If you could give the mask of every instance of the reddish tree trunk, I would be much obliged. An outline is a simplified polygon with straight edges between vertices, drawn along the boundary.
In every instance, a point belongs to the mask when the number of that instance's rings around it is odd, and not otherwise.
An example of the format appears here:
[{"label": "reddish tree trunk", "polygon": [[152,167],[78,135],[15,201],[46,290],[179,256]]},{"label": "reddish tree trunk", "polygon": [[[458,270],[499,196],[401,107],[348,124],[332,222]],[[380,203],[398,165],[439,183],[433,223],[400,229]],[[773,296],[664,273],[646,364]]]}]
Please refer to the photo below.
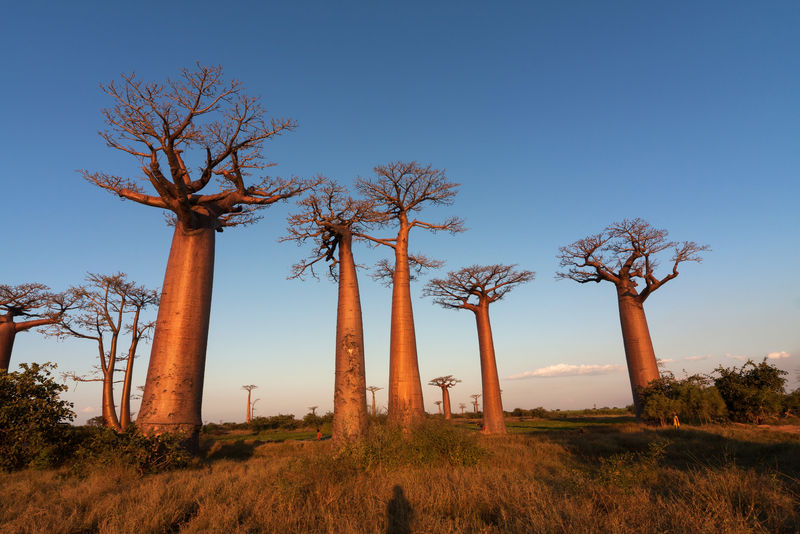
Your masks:
[{"label": "reddish tree trunk", "polygon": [[196,447],[199,430],[202,425],[201,410],[203,383],[212,292],[215,240],[215,232],[211,227],[186,230],[179,221],[176,225],[166,270],[141,408],[137,423],[146,434],[155,435],[165,433],[184,432],[189,447]]},{"label": "reddish tree trunk", "polygon": [[352,238],[348,233],[341,237],[339,244],[339,276],[337,316],[334,409],[332,436],[333,442],[350,442],[365,436],[367,430],[366,389],[362,315],[356,269],[352,253]]},{"label": "reddish tree trunk", "polygon": [[489,308],[488,303],[480,303],[475,310],[480,354],[482,381],[483,411],[483,431],[488,434],[505,434],[506,432],[499,381],[490,322],[489,317]]},{"label": "reddish tree trunk", "polygon": [[633,397],[637,418],[641,415],[641,404],[637,389],[646,387],[653,380],[659,378],[659,372],[645,314],[642,303],[637,296],[632,296],[623,288],[618,288],[618,297],[619,311],[623,340]]},{"label": "reddish tree trunk", "polygon": [[444,412],[444,418],[447,420],[451,419],[451,408],[449,392],[449,388],[444,387],[446,388],[442,388],[442,392]]},{"label": "reddish tree trunk", "polygon": [[11,317],[0,317],[0,370],[5,369],[10,371],[9,367],[10,363],[11,355],[16,334],[16,326]]},{"label": "reddish tree trunk", "polygon": [[120,423],[116,411],[113,390],[113,367],[110,367],[108,372],[104,374],[103,381],[102,404],[102,416],[106,426],[115,430],[120,431],[121,429]]},{"label": "reddish tree trunk", "polygon": [[395,248],[395,268],[393,276],[392,310],[391,317],[390,346],[389,400],[388,409],[389,420],[406,428],[423,419],[425,415],[417,355],[412,304],[410,292],[410,277],[408,253],[408,223],[404,222],[399,233]]},{"label": "reddish tree trunk", "polygon": [[[134,358],[138,344],[138,340],[134,331],[134,338],[130,347],[129,352],[123,385],[120,408],[120,425],[123,431],[130,425],[131,421],[130,401],[132,385],[132,381]],[[137,325],[139,312],[137,310],[134,324],[134,330]]]},{"label": "reddish tree trunk", "polygon": [[249,388],[248,391],[246,415],[246,422],[250,424],[252,416],[251,409],[251,391]]}]

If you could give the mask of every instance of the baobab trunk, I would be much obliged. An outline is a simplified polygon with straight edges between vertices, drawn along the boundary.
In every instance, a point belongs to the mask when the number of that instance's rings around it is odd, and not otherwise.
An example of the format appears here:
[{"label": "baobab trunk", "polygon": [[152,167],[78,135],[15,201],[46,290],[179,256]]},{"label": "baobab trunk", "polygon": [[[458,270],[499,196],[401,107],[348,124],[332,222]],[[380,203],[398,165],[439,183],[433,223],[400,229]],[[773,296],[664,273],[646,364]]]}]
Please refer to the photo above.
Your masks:
[{"label": "baobab trunk", "polygon": [[639,388],[645,388],[653,380],[659,378],[659,372],[645,314],[642,303],[637,296],[632,296],[623,288],[617,288],[620,320],[627,363],[637,419],[641,414],[641,401],[639,393]]},{"label": "baobab trunk", "polygon": [[106,426],[115,430],[120,431],[121,429],[120,423],[116,412],[116,408],[114,400],[113,387],[113,364],[109,364],[109,372],[104,375],[103,380],[102,416]]},{"label": "baobab trunk", "polygon": [[[130,425],[131,421],[130,400],[132,384],[133,367],[135,354],[138,343],[134,332],[134,340],[130,348],[127,363],[123,385],[122,394],[120,404],[120,425],[123,431]],[[139,311],[137,311],[134,323],[134,328],[138,321]]]},{"label": "baobab trunk", "polygon": [[[337,319],[334,405],[332,439],[336,442],[346,442],[358,439],[366,435],[367,427],[365,366],[364,353],[362,314],[356,269],[352,253],[352,238],[349,234],[341,235],[339,246],[339,277]],[[373,394],[373,413],[374,411],[374,392]]]},{"label": "baobab trunk", "polygon": [[196,448],[199,430],[202,424],[201,406],[212,291],[215,241],[215,230],[209,227],[187,230],[177,221],[167,266],[154,335],[147,376],[138,425],[146,434],[155,435],[166,433],[184,432],[190,447]]},{"label": "baobab trunk", "polygon": [[506,430],[500,388],[489,315],[488,303],[480,303],[475,310],[480,354],[483,396],[483,431],[488,434],[505,434]]},{"label": "baobab trunk", "polygon": [[408,251],[408,223],[404,221],[395,246],[395,269],[393,275],[393,285],[390,342],[389,406],[389,420],[406,428],[423,419],[424,411],[422,392],[417,356],[413,314],[410,291],[410,277]]},{"label": "baobab trunk", "polygon": [[449,392],[449,388],[442,388],[443,403],[444,411],[444,416],[445,420],[451,419],[451,408]]},{"label": "baobab trunk", "polygon": [[247,405],[246,414],[246,423],[250,423],[252,418],[251,406],[251,389],[248,389]]},{"label": "baobab trunk", "polygon": [[0,317],[0,370],[9,370],[10,360],[16,333],[16,326],[11,317]]}]

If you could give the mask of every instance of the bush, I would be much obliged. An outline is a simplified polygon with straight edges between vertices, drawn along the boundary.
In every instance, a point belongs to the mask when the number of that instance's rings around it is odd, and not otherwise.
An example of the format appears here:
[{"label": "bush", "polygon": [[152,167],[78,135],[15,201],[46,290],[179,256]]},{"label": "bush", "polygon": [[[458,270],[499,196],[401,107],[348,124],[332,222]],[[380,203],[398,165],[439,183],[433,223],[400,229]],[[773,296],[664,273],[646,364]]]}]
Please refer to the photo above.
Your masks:
[{"label": "bush", "polygon": [[776,415],[780,412],[785,399],[784,389],[786,371],[781,370],[767,362],[766,358],[759,364],[755,364],[752,360],[748,360],[741,368],[734,367],[730,369],[719,367],[714,370],[719,376],[713,380],[716,387],[723,399],[732,418],[737,420],[758,423],[765,417]]},{"label": "bush", "polygon": [[187,466],[192,458],[191,453],[183,446],[184,436],[177,434],[166,434],[159,436],[145,436],[132,425],[121,434],[108,427],[85,427],[78,432],[74,456],[75,462],[74,469],[82,468],[88,465],[106,465],[123,464],[132,466],[142,473],[154,473]]},{"label": "bush", "polygon": [[60,392],[68,390],[67,386],[58,383],[51,377],[51,369],[57,368],[55,364],[49,363],[28,365],[23,363],[21,371],[9,372],[0,369],[0,468],[10,470],[28,467],[48,467],[60,463],[69,448],[69,422],[74,419],[73,404],[60,399]]},{"label": "bush", "polygon": [[715,387],[710,385],[711,380],[707,377],[700,375],[688,376],[682,380],[677,380],[671,372],[664,372],[660,378],[651,382],[647,388],[643,389],[640,393],[642,400],[642,417],[646,422],[659,424],[663,426],[672,419],[673,413],[677,413],[682,420],[701,424],[706,424],[725,417],[727,412],[725,404],[719,392]]},{"label": "bush", "polygon": [[247,426],[257,431],[276,429],[294,430],[301,426],[301,422],[296,419],[293,414],[279,414],[279,415],[267,417],[259,417],[253,418]]}]

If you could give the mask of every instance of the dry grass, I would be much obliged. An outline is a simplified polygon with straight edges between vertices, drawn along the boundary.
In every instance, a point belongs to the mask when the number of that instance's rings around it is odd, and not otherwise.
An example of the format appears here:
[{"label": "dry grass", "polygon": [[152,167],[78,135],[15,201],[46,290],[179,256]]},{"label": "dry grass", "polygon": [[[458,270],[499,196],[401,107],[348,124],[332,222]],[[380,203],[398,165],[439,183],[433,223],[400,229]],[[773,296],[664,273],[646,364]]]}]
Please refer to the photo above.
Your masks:
[{"label": "dry grass", "polygon": [[501,438],[478,438],[486,453],[476,465],[452,466],[440,461],[421,466],[365,466],[334,453],[329,442],[296,442],[235,445],[226,459],[217,445],[214,459],[190,469],[140,477],[124,466],[94,470],[77,477],[64,471],[27,471],[0,475],[4,498],[0,500],[0,531],[12,533],[67,532],[438,532],[797,532],[800,524],[800,439],[796,436],[749,428],[726,427],[689,429],[678,432],[648,430],[632,424],[612,427],[513,435]]}]

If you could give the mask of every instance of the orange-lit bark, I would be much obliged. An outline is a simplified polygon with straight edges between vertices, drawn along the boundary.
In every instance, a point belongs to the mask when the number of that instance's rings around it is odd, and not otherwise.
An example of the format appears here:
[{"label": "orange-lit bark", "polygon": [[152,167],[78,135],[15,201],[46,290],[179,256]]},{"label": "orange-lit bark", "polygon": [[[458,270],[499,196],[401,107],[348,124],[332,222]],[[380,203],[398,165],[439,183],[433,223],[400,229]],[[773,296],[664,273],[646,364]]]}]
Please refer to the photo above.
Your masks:
[{"label": "orange-lit bark", "polygon": [[425,417],[423,398],[418,363],[412,304],[410,290],[410,275],[408,251],[408,239],[409,227],[404,215],[400,222],[400,228],[395,249],[395,266],[393,276],[393,282],[390,339],[390,362],[388,400],[389,420],[407,428]]},{"label": "orange-lit bark", "polygon": [[13,320],[13,315],[7,314],[0,317],[0,370],[4,369],[8,370],[16,334],[19,332],[42,326],[53,324],[57,320],[48,318],[44,319],[37,319],[16,323]]},{"label": "orange-lit bark", "polygon": [[140,337],[136,333],[138,331],[141,308],[137,308],[132,325],[133,338],[129,349],[124,378],[120,404],[120,425],[123,431],[130,426],[131,420],[130,400],[132,385],[134,359]]},{"label": "orange-lit bark", "polygon": [[362,315],[356,268],[352,252],[352,237],[349,232],[343,232],[338,241],[338,274],[339,275],[335,363],[334,415],[332,435],[333,442],[350,442],[366,435],[367,428],[365,368]]},{"label": "orange-lit bark", "polygon": [[659,378],[659,372],[643,305],[638,297],[630,295],[626,289],[617,287],[619,313],[625,352],[635,408],[637,415],[641,413],[641,400],[638,393],[640,389],[646,388],[652,380]]},{"label": "orange-lit bark", "polygon": [[451,410],[450,397],[448,388],[442,388],[442,392],[443,400],[442,399],[444,410],[444,417],[447,421],[451,419]]},{"label": "orange-lit bark", "polygon": [[483,400],[483,432],[490,434],[505,434],[506,432],[497,367],[488,310],[489,310],[489,302],[482,302],[474,310],[477,326],[479,345],[481,368]]},{"label": "orange-lit bark", "polygon": [[210,226],[187,230],[179,222],[175,228],[164,280],[143,398],[137,424],[146,434],[184,433],[189,445],[195,448],[202,423],[201,408],[208,330],[210,315],[214,266],[215,232]]}]

